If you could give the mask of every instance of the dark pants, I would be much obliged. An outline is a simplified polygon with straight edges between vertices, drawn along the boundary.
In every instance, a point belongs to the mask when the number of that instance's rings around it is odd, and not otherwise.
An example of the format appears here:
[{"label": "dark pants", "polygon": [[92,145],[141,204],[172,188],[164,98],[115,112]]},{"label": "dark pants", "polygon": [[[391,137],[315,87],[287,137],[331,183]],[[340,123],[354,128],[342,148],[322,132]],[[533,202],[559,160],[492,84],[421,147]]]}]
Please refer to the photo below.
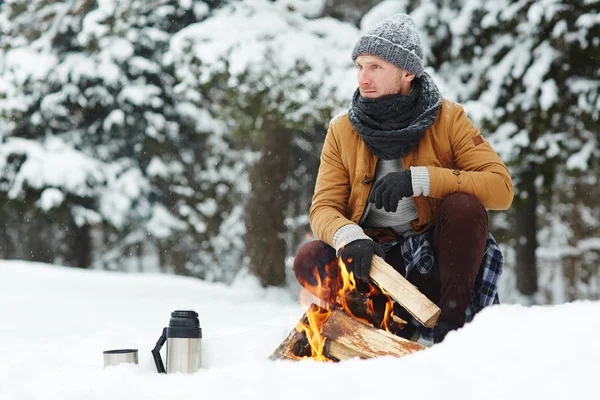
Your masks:
[{"label": "dark pants", "polygon": [[[445,198],[441,205],[440,214],[433,228],[432,243],[435,261],[432,271],[427,277],[412,269],[407,279],[441,309],[440,321],[447,321],[462,327],[465,322],[465,309],[469,305],[473,286],[481,265],[484,254],[488,232],[488,217],[485,209],[476,197],[463,193],[455,193]],[[318,295],[326,301],[331,301],[341,284],[338,265],[334,249],[322,241],[317,240],[306,243],[300,248],[294,261],[294,272],[299,282],[311,293],[317,294],[314,290],[318,279],[327,286],[325,291]],[[400,246],[396,244],[386,254],[385,260],[405,277],[405,268]]]}]

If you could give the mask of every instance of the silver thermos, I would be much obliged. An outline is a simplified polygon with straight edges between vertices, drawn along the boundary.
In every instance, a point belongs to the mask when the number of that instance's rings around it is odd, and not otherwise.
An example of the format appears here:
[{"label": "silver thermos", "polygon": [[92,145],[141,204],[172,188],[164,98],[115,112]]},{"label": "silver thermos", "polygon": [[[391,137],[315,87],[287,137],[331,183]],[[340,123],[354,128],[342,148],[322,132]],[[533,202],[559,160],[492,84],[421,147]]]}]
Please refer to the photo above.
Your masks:
[{"label": "silver thermos", "polygon": [[[197,312],[189,310],[177,310],[172,312],[168,327],[165,327],[152,352],[158,373],[191,373],[195,372],[201,368],[201,343],[202,333]],[[165,368],[159,351],[167,341],[166,364]]]}]

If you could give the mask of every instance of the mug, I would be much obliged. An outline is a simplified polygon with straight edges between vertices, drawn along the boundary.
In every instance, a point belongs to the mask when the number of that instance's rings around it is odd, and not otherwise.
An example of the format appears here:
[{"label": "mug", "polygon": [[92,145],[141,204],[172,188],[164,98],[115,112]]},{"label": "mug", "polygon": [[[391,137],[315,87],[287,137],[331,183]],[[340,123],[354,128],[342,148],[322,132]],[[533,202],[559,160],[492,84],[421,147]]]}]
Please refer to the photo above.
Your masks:
[{"label": "mug", "polygon": [[104,358],[104,367],[110,366],[114,366],[118,365],[122,363],[129,363],[138,364],[138,349],[119,349],[115,350],[108,350],[103,352]]}]

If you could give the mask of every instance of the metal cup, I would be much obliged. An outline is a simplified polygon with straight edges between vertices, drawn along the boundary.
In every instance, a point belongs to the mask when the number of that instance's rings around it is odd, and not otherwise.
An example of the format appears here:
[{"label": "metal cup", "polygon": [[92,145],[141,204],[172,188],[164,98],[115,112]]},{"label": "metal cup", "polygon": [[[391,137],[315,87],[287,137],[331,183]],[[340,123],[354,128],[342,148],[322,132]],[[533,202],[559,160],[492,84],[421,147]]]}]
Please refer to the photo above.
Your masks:
[{"label": "metal cup", "polygon": [[110,366],[114,366],[118,365],[122,363],[129,363],[138,364],[138,349],[119,349],[115,350],[108,350],[103,352],[104,360],[104,367]]}]

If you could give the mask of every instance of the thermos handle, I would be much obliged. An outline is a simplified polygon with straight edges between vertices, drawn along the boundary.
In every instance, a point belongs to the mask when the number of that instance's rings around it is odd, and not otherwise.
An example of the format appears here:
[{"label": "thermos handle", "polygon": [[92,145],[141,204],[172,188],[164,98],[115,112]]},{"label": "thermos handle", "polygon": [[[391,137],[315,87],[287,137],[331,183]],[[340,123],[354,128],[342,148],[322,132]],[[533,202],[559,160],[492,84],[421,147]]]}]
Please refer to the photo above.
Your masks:
[{"label": "thermos handle", "polygon": [[167,328],[165,327],[162,332],[162,334],[156,343],[155,348],[151,351],[153,356],[158,373],[166,373],[166,372],[160,353],[160,351],[167,339]]}]

